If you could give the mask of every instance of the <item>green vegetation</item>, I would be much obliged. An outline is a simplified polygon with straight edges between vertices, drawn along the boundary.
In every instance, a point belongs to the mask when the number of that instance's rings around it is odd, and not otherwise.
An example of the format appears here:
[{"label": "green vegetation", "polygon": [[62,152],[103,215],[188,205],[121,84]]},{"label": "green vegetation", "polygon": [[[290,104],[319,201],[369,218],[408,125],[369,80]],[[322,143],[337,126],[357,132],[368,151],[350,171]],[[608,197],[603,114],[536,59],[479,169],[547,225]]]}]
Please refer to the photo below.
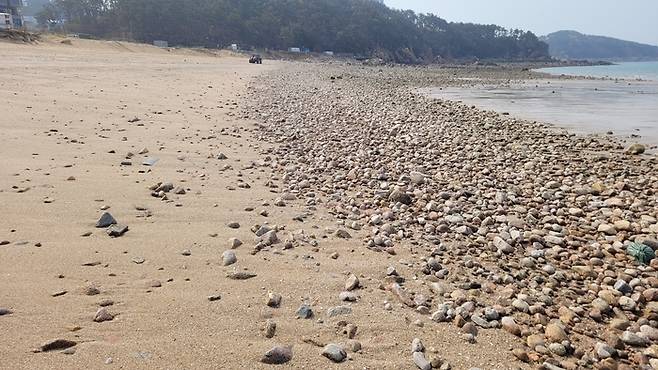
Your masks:
[{"label": "green vegetation", "polygon": [[222,47],[235,43],[243,46],[284,50],[290,47],[306,48],[318,52],[329,50],[336,52],[379,57],[404,63],[417,63],[443,59],[540,59],[548,57],[548,47],[532,33],[518,30],[507,30],[499,26],[456,23],[450,23],[432,14],[417,14],[412,11],[394,10],[373,0],[55,0],[37,17],[42,24],[63,25],[66,31],[149,42],[153,40],[166,40],[172,45]]},{"label": "green vegetation", "polygon": [[621,40],[608,37],[585,35],[575,31],[559,31],[543,37],[543,40],[548,43],[551,56],[562,59],[593,60],[617,60],[621,61],[640,60],[658,60],[658,47],[634,42]]}]

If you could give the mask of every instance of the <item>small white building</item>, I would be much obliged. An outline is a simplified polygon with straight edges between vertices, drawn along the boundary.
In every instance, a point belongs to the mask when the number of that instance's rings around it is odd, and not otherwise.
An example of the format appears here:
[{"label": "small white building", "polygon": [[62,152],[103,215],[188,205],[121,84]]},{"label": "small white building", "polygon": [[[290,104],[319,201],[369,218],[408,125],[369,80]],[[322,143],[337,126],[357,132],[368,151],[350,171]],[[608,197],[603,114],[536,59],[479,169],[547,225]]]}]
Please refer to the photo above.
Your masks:
[{"label": "small white building", "polygon": [[0,13],[0,29],[12,29],[13,27],[13,18],[11,14],[7,13]]},{"label": "small white building", "polygon": [[289,52],[294,53],[301,53],[301,48],[297,47],[290,47],[288,50]]}]

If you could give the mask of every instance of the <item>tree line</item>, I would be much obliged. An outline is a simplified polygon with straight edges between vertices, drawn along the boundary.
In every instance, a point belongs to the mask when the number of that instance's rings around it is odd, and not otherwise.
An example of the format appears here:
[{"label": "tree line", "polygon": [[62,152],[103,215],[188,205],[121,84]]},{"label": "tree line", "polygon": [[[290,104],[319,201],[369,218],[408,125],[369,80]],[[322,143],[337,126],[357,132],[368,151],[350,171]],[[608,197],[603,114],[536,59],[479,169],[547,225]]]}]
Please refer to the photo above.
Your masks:
[{"label": "tree line", "polygon": [[542,59],[548,57],[548,46],[529,31],[509,30],[499,26],[449,22],[433,14],[418,14],[410,10],[397,10],[372,0],[53,0],[36,16],[41,24],[56,28],[61,27],[67,32],[85,33],[103,38],[119,38],[147,42],[166,40],[172,45],[212,47],[223,47],[235,43],[243,46],[284,50],[295,46],[317,52],[328,51],[367,56],[378,56],[384,59],[407,63],[429,62],[438,59]]}]

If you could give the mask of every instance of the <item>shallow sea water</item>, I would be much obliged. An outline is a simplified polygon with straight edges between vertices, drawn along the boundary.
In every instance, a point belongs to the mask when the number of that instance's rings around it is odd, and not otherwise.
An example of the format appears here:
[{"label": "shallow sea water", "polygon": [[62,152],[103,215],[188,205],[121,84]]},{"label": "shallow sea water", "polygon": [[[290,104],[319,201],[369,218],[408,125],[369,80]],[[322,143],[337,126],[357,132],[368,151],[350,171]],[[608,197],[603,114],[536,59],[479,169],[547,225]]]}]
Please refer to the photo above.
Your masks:
[{"label": "shallow sea water", "polygon": [[508,113],[512,116],[528,120],[541,122],[568,129],[569,131],[584,134],[597,134],[606,135],[610,130],[616,136],[629,142],[640,142],[652,145],[658,145],[658,82],[648,81],[578,80],[536,80],[500,85],[474,84],[468,87],[442,88],[423,89],[421,92],[435,98],[462,102],[482,109]]}]

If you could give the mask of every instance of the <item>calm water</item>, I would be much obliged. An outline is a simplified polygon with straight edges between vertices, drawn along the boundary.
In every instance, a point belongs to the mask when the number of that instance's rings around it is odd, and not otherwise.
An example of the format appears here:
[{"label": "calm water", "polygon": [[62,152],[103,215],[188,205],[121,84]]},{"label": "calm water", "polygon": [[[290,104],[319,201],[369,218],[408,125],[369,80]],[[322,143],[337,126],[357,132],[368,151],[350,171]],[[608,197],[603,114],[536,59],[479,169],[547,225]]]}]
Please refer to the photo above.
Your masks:
[{"label": "calm water", "polygon": [[658,81],[658,62],[635,62],[631,63],[624,63],[608,66],[565,67],[548,68],[540,69],[537,71],[558,75],[564,74],[565,75],[614,78],[635,79]]},{"label": "calm water", "polygon": [[463,102],[483,109],[509,113],[515,117],[552,124],[581,134],[599,134],[604,135],[609,131],[628,142],[640,142],[658,146],[658,82],[648,81],[576,80],[539,80],[503,85],[474,85],[470,87],[424,89],[424,93],[436,98]]}]

